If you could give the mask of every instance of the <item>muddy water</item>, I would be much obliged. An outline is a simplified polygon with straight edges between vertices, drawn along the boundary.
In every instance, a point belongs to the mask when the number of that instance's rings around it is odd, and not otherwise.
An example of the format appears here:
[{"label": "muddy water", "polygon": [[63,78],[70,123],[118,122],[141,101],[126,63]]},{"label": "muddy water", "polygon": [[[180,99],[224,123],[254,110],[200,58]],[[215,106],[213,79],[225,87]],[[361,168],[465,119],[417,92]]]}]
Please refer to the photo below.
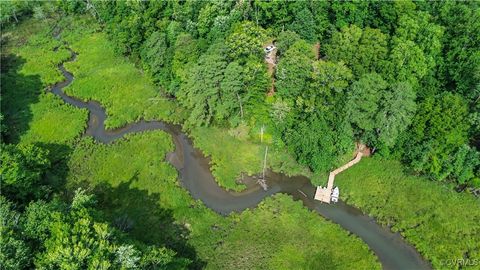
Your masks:
[{"label": "muddy water", "polygon": [[[202,200],[206,206],[221,214],[227,214],[233,211],[241,211],[245,209],[254,207],[266,197],[279,192],[291,195],[294,199],[302,201],[305,206],[344,228],[362,239],[378,257],[384,269],[403,269],[407,270],[424,269],[431,269],[429,263],[424,261],[412,246],[408,245],[400,235],[392,233],[387,229],[378,225],[373,219],[365,215],[357,209],[342,202],[333,205],[323,204],[317,201],[313,200],[315,188],[306,177],[301,176],[289,177],[285,175],[268,171],[267,176],[267,182],[269,189],[265,191],[255,183],[255,179],[246,176],[243,180],[248,188],[242,192],[231,192],[219,187],[210,171],[209,160],[198,149],[194,148],[190,139],[182,132],[181,127],[158,121],[140,121],[115,130],[105,130],[104,122],[107,116],[105,111],[98,102],[93,101],[85,102],[66,95],[62,89],[71,83],[73,79],[72,74],[65,70],[64,66],[60,64],[59,68],[67,80],[53,86],[51,91],[62,98],[65,102],[79,108],[86,108],[89,112],[89,121],[85,136],[91,136],[99,143],[109,143],[129,133],[160,129],[170,134],[175,144],[175,151],[168,154],[166,158],[179,172],[181,185],[189,191],[192,197]],[[72,51],[71,61],[75,61],[75,55]]]}]

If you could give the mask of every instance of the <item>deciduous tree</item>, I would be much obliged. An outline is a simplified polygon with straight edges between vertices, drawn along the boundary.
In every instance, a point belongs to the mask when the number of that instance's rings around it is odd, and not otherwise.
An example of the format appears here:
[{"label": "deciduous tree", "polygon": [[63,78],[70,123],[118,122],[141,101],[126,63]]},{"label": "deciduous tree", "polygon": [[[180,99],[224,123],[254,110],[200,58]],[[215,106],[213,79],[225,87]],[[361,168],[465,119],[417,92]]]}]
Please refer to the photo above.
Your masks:
[{"label": "deciduous tree", "polygon": [[263,47],[262,47],[266,40],[266,35],[265,30],[260,27],[249,21],[245,21],[234,26],[233,32],[229,35],[225,41],[228,49],[229,56],[233,59],[237,59],[246,58],[252,56],[261,57],[263,54]]},{"label": "deciduous tree", "polygon": [[455,150],[467,142],[467,132],[469,128],[469,123],[466,118],[467,116],[467,105],[461,96],[446,92],[436,97],[432,97],[428,98],[419,105],[418,110],[413,121],[410,139],[406,146],[407,150],[404,158],[412,165],[415,170],[425,172],[435,179],[443,180],[451,173],[450,169],[445,170],[444,166],[450,166],[449,162],[455,154]]},{"label": "deciduous tree", "polygon": [[311,45],[302,40],[292,45],[285,54],[285,55],[280,61],[277,67],[276,78],[277,78],[276,85],[277,94],[284,98],[296,99],[296,97],[300,96],[306,89],[309,85],[309,81],[311,77],[312,67],[314,56]]},{"label": "deciduous tree", "polygon": [[416,96],[414,91],[408,83],[404,82],[402,83],[397,83],[389,87],[389,89],[384,92],[380,102],[380,107],[376,117],[376,125],[379,141],[388,147],[392,147],[395,143],[397,138],[410,124],[414,115],[416,108],[415,100]]},{"label": "deciduous tree", "polygon": [[28,245],[22,238],[20,219],[20,214],[13,209],[13,204],[0,194],[0,268],[8,270],[25,269],[31,267],[32,254]]},{"label": "deciduous tree", "polygon": [[376,126],[375,120],[378,111],[380,98],[383,92],[387,89],[387,84],[381,77],[381,76],[375,73],[370,73],[364,75],[357,81],[352,84],[348,97],[346,108],[348,118],[352,124],[359,129],[365,131],[372,131]]},{"label": "deciduous tree", "polygon": [[42,148],[30,144],[18,145],[11,144],[7,145],[2,145],[2,150],[0,156],[1,162],[0,169],[2,189],[4,194],[8,194],[11,198],[15,198],[16,203],[24,204],[33,199],[39,198],[47,195],[47,190],[42,180],[46,170],[50,167],[50,162],[48,159],[48,151]]},{"label": "deciduous tree", "polygon": [[343,61],[353,72],[357,78],[367,73],[375,72],[380,74],[383,70],[387,56],[388,49],[387,45],[388,41],[388,36],[384,34],[378,29],[366,28],[363,30],[355,25],[350,25],[352,26],[342,28],[342,30],[333,34],[331,43],[326,45],[325,48],[326,53],[330,60],[335,61]]}]

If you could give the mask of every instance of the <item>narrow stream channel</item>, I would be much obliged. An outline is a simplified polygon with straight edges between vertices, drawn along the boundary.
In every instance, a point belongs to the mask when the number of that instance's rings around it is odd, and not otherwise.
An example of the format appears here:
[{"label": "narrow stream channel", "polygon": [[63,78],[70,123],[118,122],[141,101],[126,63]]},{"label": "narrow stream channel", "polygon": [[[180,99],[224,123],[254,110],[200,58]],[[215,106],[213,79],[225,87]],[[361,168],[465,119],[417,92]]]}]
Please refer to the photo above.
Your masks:
[{"label": "narrow stream channel", "polygon": [[[225,215],[232,212],[254,207],[266,197],[279,192],[289,194],[296,200],[301,200],[305,206],[321,215],[361,238],[377,256],[382,265],[383,269],[397,269],[404,270],[431,269],[430,264],[424,260],[414,248],[405,242],[401,236],[379,225],[371,218],[364,214],[359,210],[342,202],[332,205],[324,204],[314,200],[315,188],[306,177],[302,176],[289,177],[283,174],[268,171],[267,176],[267,182],[269,189],[265,191],[250,177],[245,177],[244,180],[248,187],[244,192],[234,192],[226,191],[217,184],[210,170],[209,159],[204,156],[201,151],[193,147],[191,140],[183,133],[178,125],[174,125],[159,121],[139,121],[115,130],[105,130],[104,122],[107,116],[105,111],[99,103],[94,101],[85,102],[67,95],[63,92],[63,88],[69,85],[74,79],[72,74],[65,70],[62,63],[59,68],[65,77],[65,81],[55,84],[50,91],[59,96],[67,103],[79,108],[86,108],[89,112],[89,121],[85,136],[91,136],[99,143],[109,143],[129,133],[160,129],[170,134],[175,144],[175,151],[167,155],[166,159],[178,170],[180,182],[190,193],[193,198],[202,200],[206,206],[221,214]],[[75,61],[76,55],[72,50],[72,57],[67,61]]]}]

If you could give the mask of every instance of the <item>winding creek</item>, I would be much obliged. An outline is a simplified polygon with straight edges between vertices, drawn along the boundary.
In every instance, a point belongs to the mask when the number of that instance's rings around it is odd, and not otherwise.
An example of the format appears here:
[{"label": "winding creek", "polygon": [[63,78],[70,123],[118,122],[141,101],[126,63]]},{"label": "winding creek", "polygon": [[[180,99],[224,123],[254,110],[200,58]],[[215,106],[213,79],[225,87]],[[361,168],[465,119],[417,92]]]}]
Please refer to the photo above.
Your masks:
[{"label": "winding creek", "polygon": [[[231,192],[225,190],[218,185],[210,171],[209,159],[204,156],[201,151],[193,147],[191,140],[182,132],[179,126],[159,121],[139,121],[116,130],[106,130],[104,124],[107,115],[104,109],[98,102],[92,101],[85,102],[67,95],[63,92],[63,88],[69,85],[74,79],[61,63],[58,67],[65,77],[65,81],[55,84],[50,91],[59,96],[67,103],[79,108],[86,108],[89,112],[89,121],[85,136],[91,136],[99,143],[109,143],[129,133],[160,129],[171,135],[175,144],[175,151],[168,154],[166,158],[179,172],[179,180],[195,199],[200,199],[208,207],[221,214],[225,215],[233,211],[241,211],[247,208],[254,207],[266,197],[279,192],[289,194],[296,200],[301,200],[305,206],[321,215],[361,238],[377,256],[382,265],[383,269],[403,269],[407,270],[422,269],[431,269],[430,264],[424,260],[413,247],[406,243],[399,233],[393,233],[389,230],[379,225],[372,219],[357,209],[342,202],[332,205],[324,204],[314,200],[315,188],[306,177],[302,176],[289,177],[282,174],[269,171],[267,177],[268,190],[264,191],[252,178],[246,177],[245,182],[248,188],[242,192]],[[77,55],[72,51],[72,57],[67,61],[74,61]]]}]

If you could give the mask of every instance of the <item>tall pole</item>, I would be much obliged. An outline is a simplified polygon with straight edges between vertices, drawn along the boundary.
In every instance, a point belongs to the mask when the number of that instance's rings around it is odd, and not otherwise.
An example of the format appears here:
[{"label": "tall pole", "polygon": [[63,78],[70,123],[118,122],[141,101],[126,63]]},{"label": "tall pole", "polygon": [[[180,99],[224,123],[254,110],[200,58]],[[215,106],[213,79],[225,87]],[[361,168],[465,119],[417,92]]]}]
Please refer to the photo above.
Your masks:
[{"label": "tall pole", "polygon": [[263,139],[264,129],[264,125],[262,125],[261,130],[261,135],[260,133],[261,137],[261,143],[263,143]]},{"label": "tall pole", "polygon": [[243,122],[243,108],[241,99],[238,93],[236,93],[238,101],[239,101],[240,110],[241,114],[241,118]]},{"label": "tall pole", "polygon": [[[260,185],[265,191],[269,188],[268,187],[265,180],[266,161],[267,160],[268,146],[265,146],[265,153],[263,163],[262,178],[257,181]],[[261,130],[261,141],[263,144],[263,137],[264,129],[264,125],[262,125]]]},{"label": "tall pole", "polygon": [[262,178],[265,179],[265,175],[266,163],[268,148],[268,146],[266,146],[265,151],[264,161],[263,168],[263,174]]}]

